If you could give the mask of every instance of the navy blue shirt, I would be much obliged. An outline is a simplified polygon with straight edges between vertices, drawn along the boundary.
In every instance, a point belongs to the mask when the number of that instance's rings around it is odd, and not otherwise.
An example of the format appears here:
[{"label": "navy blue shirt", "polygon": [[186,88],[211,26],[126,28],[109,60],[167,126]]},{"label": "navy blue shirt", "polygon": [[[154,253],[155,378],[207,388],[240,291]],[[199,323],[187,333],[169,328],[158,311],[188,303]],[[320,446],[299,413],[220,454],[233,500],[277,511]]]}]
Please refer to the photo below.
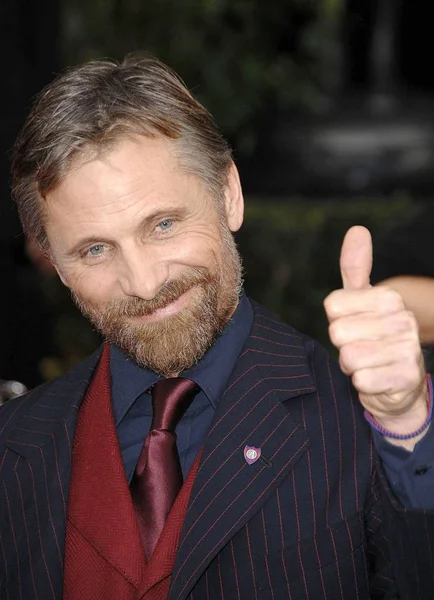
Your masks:
[{"label": "navy blue shirt", "polygon": [[[218,403],[248,336],[253,322],[253,308],[244,293],[235,312],[221,335],[197,365],[183,372],[182,376],[195,381],[202,390],[195,398],[178,425],[176,430],[178,451],[184,478],[188,472],[211,426]],[[131,480],[145,438],[151,426],[152,418],[151,395],[146,391],[160,378],[156,373],[139,367],[117,348],[111,345],[110,366],[111,370],[113,411],[127,480]],[[401,503],[408,507],[421,508],[434,508],[434,427],[426,435],[411,453],[390,443],[380,434],[373,429],[375,443],[391,486]]]},{"label": "navy blue shirt", "polygon": [[413,451],[409,451],[402,447],[391,444],[378,432],[373,429],[374,441],[377,451],[380,455],[387,478],[395,494],[404,506],[415,508],[434,508],[434,428],[432,423],[427,433],[416,445]]},{"label": "navy blue shirt", "polygon": [[[201,391],[195,398],[176,428],[177,444],[183,475],[186,476],[210,428],[218,403],[248,336],[253,322],[253,309],[247,297],[243,294],[236,310],[223,332],[198,364],[188,370],[182,372],[182,376],[191,379],[200,386]],[[124,355],[118,348],[111,346],[110,366],[111,370],[113,411],[127,479],[131,480],[145,438],[151,426],[152,418],[151,395],[145,391],[161,378],[156,373],[139,367]]]}]

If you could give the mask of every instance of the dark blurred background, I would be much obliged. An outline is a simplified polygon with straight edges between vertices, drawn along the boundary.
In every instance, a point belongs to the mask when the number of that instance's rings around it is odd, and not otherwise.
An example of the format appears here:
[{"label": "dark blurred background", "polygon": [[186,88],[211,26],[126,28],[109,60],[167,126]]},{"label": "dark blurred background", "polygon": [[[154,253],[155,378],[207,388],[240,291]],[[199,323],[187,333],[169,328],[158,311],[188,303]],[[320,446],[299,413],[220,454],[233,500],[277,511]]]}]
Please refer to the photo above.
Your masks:
[{"label": "dark blurred background", "polygon": [[299,329],[327,343],[327,329],[322,307],[323,297],[340,284],[338,265],[339,248],[346,228],[355,223],[368,225],[377,245],[424,210],[430,211],[434,181],[434,37],[431,32],[434,3],[418,0],[92,0],[2,0],[0,7],[0,45],[4,57],[0,127],[0,259],[2,283],[0,314],[0,378],[18,379],[30,387],[58,375],[97,346],[98,338],[73,307],[67,292],[23,239],[9,190],[9,151],[35,93],[67,65],[101,57],[121,58],[131,51],[148,51],[172,66],[213,114],[234,148],[246,195],[246,224],[237,238],[246,266],[246,289],[252,296]]}]

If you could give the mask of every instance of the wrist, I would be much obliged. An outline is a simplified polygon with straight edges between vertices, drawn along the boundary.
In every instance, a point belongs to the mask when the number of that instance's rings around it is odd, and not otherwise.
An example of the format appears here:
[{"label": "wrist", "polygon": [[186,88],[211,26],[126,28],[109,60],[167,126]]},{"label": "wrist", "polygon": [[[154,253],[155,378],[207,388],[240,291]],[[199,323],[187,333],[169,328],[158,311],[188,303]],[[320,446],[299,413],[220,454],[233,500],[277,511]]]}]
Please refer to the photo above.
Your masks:
[{"label": "wrist", "polygon": [[433,388],[431,378],[428,374],[427,379],[427,384],[424,388],[424,392],[418,399],[407,413],[392,418],[389,416],[375,416],[365,410],[364,414],[366,419],[374,429],[378,431],[392,443],[400,445],[410,449],[424,436],[428,429],[432,419],[433,413]]}]

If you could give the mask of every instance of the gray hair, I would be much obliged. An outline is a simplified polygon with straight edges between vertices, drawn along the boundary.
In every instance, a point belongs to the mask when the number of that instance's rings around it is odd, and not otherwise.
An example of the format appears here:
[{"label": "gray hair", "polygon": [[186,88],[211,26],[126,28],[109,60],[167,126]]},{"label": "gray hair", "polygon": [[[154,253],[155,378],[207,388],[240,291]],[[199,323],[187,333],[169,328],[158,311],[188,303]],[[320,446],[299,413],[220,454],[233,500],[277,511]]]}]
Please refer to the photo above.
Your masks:
[{"label": "gray hair", "polygon": [[35,239],[39,246],[46,249],[48,245],[44,228],[44,201],[48,193],[56,188],[75,165],[81,161],[90,160],[113,149],[121,139],[140,135],[152,138],[160,136],[172,141],[181,168],[200,177],[210,194],[221,200],[232,160],[231,149],[219,131],[211,115],[191,94],[179,77],[164,64],[153,58],[137,58],[129,56],[121,63],[108,60],[92,61],[70,69],[58,77],[39,94],[14,146],[12,160],[12,193],[17,205],[24,232]]}]

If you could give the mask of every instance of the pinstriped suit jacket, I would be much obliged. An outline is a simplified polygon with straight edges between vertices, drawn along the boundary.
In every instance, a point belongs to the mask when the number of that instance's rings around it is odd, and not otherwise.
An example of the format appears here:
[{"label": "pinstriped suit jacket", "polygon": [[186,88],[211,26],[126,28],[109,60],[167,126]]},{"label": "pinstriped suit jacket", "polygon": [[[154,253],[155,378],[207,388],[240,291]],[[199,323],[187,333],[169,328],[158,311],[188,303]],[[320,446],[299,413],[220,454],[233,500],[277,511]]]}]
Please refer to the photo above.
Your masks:
[{"label": "pinstriped suit jacket", "polygon": [[[317,343],[276,320],[256,305],[253,328],[223,395],[205,445],[181,537],[168,600],[226,599],[358,600],[379,599],[432,600],[434,596],[434,511],[406,510],[393,498],[375,455],[368,425],[364,421],[357,396],[346,378]],[[11,600],[60,600],[62,593],[62,572],[72,439],[79,407],[99,357],[98,352],[65,375],[0,408],[0,598]],[[261,447],[263,459],[248,466],[243,452],[245,445]]]}]

